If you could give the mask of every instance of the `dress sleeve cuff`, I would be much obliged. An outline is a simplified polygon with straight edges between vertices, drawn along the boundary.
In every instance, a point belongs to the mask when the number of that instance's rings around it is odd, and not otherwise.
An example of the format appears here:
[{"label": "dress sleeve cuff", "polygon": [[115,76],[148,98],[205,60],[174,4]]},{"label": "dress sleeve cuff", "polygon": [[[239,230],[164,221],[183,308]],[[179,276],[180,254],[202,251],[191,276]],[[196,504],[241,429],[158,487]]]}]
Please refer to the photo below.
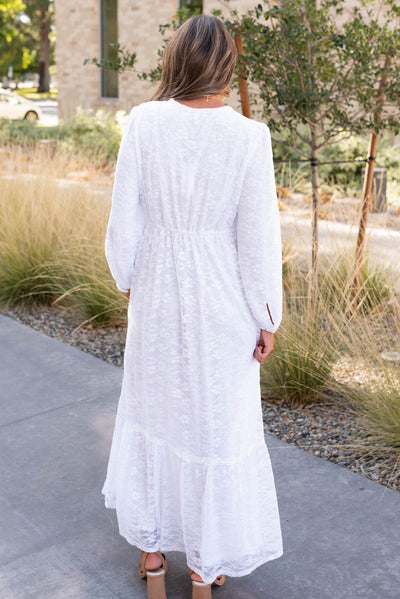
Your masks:
[{"label": "dress sleeve cuff", "polygon": [[120,283],[116,283],[117,289],[122,292],[125,293],[129,291],[129,288],[122,287],[122,286],[118,284]]}]

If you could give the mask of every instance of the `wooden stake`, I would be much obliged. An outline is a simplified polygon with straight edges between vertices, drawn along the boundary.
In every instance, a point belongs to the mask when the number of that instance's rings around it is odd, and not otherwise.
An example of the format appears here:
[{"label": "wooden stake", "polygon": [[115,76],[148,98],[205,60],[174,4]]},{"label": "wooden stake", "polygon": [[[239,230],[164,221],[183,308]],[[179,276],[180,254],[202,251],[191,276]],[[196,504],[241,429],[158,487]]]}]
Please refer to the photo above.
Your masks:
[{"label": "wooden stake", "polygon": [[234,36],[235,45],[239,55],[238,58],[238,77],[240,98],[241,100],[242,114],[248,118],[252,118],[249,97],[248,85],[247,80],[245,73],[245,67],[242,55],[243,55],[243,45],[241,31],[239,23],[236,23],[236,30]]},{"label": "wooden stake", "polygon": [[[357,305],[360,282],[360,275],[364,257],[365,243],[365,238],[371,197],[374,169],[379,135],[376,131],[372,131],[370,136],[367,162],[363,187],[361,211],[357,241],[354,274],[352,290],[352,309],[355,309]],[[384,99],[384,93],[388,77],[388,69],[391,59],[388,55],[385,60],[382,78],[379,85],[377,97],[377,107],[374,114],[374,121],[378,120],[382,112],[382,106]]]},{"label": "wooden stake", "polygon": [[355,263],[355,271],[353,283],[353,304],[356,305],[360,286],[360,277],[364,254],[365,246],[365,238],[370,205],[375,161],[379,136],[376,132],[372,132],[370,136],[367,162],[364,179],[362,195],[362,201],[360,219],[357,240]]}]

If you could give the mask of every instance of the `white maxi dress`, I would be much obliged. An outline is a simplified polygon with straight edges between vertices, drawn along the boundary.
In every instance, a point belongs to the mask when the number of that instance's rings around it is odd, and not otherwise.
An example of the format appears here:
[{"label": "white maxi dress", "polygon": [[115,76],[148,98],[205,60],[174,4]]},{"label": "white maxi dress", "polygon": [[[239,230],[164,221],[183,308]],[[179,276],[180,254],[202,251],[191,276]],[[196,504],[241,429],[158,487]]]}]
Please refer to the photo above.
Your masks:
[{"label": "white maxi dress", "polygon": [[273,471],[264,437],[260,392],[260,363],[252,356],[261,328],[275,333],[282,315],[281,237],[269,130],[266,124],[247,119],[231,107],[194,108],[173,100],[144,102],[131,110],[123,135],[118,158],[105,249],[110,270],[120,291],[131,289],[124,361],[124,374],[103,493],[106,507],[116,509],[119,532],[129,543],[145,551],[184,551],[188,565],[210,584],[221,572],[229,576],[245,576],[262,564],[283,555],[281,529]]}]

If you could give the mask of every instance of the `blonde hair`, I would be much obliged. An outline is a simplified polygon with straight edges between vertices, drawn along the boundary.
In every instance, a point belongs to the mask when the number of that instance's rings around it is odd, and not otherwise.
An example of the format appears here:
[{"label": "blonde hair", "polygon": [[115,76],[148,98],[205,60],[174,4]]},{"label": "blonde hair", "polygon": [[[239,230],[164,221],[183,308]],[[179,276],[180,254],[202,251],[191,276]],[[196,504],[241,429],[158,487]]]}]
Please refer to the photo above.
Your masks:
[{"label": "blonde hair", "polygon": [[222,20],[213,16],[197,15],[189,18],[179,27],[166,46],[162,64],[161,82],[151,100],[167,100],[171,98],[185,100],[194,99],[202,96],[219,94],[229,96],[231,79],[233,75],[237,58],[237,50],[233,40]]}]

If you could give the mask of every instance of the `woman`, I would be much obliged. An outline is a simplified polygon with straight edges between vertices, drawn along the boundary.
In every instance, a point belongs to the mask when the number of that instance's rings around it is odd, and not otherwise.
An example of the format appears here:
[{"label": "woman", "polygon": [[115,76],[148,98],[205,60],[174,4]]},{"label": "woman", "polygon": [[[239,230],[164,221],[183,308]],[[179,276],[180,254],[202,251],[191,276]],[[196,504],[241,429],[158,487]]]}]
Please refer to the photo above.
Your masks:
[{"label": "woman", "polygon": [[189,18],[168,42],[163,62],[161,83],[152,100],[133,107],[124,131],[119,153],[106,241],[106,257],[118,288],[130,297],[123,380],[104,490],[106,507],[116,509],[120,534],[142,551],[138,575],[147,578],[148,596],[159,599],[165,598],[166,551],[185,551],[195,599],[211,597],[211,583],[222,584],[226,576],[243,576],[283,553],[279,514],[271,464],[264,437],[260,395],[260,366],[273,350],[273,335],[280,323],[282,303],[281,268],[281,238],[269,131],[266,125],[246,118],[224,103],[238,57],[231,37],[220,19],[202,15]]}]

